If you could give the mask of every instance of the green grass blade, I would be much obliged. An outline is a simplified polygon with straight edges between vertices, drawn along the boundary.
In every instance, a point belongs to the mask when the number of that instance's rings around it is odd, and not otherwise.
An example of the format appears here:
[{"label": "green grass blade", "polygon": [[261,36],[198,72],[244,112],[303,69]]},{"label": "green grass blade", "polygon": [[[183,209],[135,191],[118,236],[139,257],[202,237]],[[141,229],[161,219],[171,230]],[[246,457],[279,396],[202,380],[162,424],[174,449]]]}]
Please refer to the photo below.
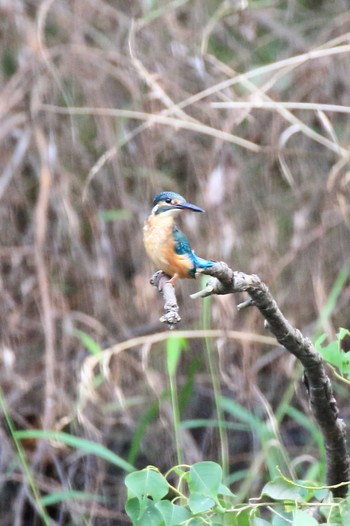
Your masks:
[{"label": "green grass blade", "polygon": [[220,397],[219,401],[221,409],[227,412],[239,420],[247,425],[253,430],[260,435],[261,434],[262,426],[264,426],[264,423],[247,409],[233,400],[226,397]]},{"label": "green grass blade", "polygon": [[167,364],[168,374],[171,376],[175,376],[178,364],[181,355],[181,351],[188,348],[188,343],[186,339],[182,337],[172,336],[167,339],[166,348]]},{"label": "green grass blade", "polygon": [[[227,431],[224,426],[225,420],[223,411],[220,403],[221,395],[220,377],[217,362],[214,358],[213,353],[213,348],[211,340],[209,338],[205,338],[205,345],[207,362],[209,367],[211,382],[212,382],[217,419],[219,423],[218,429],[220,440],[220,462],[222,466],[225,481],[229,471],[229,452]],[[204,330],[211,328],[211,308],[212,304],[210,296],[202,301],[202,325]],[[202,276],[202,287],[204,288],[206,280],[206,276]]]},{"label": "green grass blade", "polygon": [[102,350],[98,343],[85,332],[81,330],[75,329],[73,333],[74,333],[74,335],[78,337],[84,346],[92,355],[96,355],[102,352]]},{"label": "green grass blade", "polygon": [[136,461],[139,451],[141,442],[147,428],[155,419],[159,413],[159,401],[153,403],[149,409],[141,419],[139,420],[138,425],[133,435],[133,438],[131,442],[127,459],[128,462],[133,463]]},{"label": "green grass blade", "polygon": [[184,344],[187,345],[187,341],[182,338],[171,337],[166,340],[166,346],[167,366],[170,388],[173,417],[173,422],[178,465],[183,463],[183,457],[181,444],[180,421],[180,414],[176,381],[176,370]]},{"label": "green grass blade", "polygon": [[36,430],[27,430],[15,431],[15,436],[17,440],[32,439],[44,439],[62,442],[69,446],[87,454],[95,455],[115,465],[128,472],[133,472],[136,468],[113,452],[101,444],[63,432],[59,432],[40,430],[34,429]]},{"label": "green grass blade", "polygon": [[44,506],[48,506],[55,505],[61,502],[76,501],[81,501],[86,500],[91,501],[102,502],[106,499],[101,495],[97,495],[81,491],[70,490],[61,491],[53,492],[41,498],[41,502]]},{"label": "green grass blade", "polygon": [[222,427],[229,430],[240,431],[250,431],[251,429],[249,425],[234,422],[230,422],[213,419],[202,419],[197,419],[183,420],[181,423],[181,429],[194,429],[203,427],[204,428],[210,428],[215,427],[219,428]]},{"label": "green grass blade", "polygon": [[11,436],[17,451],[21,466],[28,485],[33,495],[35,501],[37,505],[38,511],[45,526],[50,526],[51,523],[50,518],[42,502],[39,490],[27,461],[26,456],[19,438],[18,437],[12,420],[8,411],[6,401],[0,386],[0,407],[2,411]]}]

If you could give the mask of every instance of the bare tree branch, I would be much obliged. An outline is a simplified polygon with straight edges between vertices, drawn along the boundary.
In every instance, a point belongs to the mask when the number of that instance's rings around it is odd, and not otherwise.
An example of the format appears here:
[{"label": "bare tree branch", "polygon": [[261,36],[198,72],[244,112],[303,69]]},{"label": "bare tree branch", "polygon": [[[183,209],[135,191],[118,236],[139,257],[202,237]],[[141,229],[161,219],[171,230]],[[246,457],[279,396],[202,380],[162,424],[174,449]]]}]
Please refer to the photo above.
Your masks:
[{"label": "bare tree branch", "polygon": [[[304,368],[304,377],[313,414],[323,434],[326,452],[326,471],[327,485],[335,486],[349,481],[350,473],[350,466],[346,446],[346,427],[344,421],[338,417],[338,407],[334,397],[330,380],[326,373],[322,356],[315,349],[310,339],[304,337],[300,331],[292,326],[283,315],[268,288],[257,275],[249,275],[232,270],[223,262],[218,262],[212,267],[204,270],[203,273],[211,276],[205,288],[190,297],[195,298],[204,297],[216,294],[228,294],[245,292],[249,295],[249,299],[241,304],[240,308],[254,305],[258,308],[265,320],[265,324],[281,345],[301,362]],[[179,321],[178,310],[174,289],[171,285],[167,283],[162,289],[160,280],[154,283],[162,292],[166,303],[165,308],[171,319],[170,312],[178,316],[177,322],[172,322],[172,327]],[[345,497],[347,493],[347,485],[341,485],[332,489],[334,497]],[[161,273],[161,279],[167,281],[168,277]],[[174,290],[163,290],[169,287]]]}]

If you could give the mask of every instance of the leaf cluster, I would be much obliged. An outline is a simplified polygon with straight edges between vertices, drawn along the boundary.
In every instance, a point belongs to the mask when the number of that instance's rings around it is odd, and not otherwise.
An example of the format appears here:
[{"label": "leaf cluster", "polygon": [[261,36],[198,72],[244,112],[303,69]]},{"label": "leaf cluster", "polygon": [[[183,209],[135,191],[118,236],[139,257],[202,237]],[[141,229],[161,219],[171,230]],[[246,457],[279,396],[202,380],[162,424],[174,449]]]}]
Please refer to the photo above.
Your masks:
[{"label": "leaf cluster", "polygon": [[[350,340],[350,331],[344,328],[340,328],[337,334],[337,339],[326,345],[324,343],[326,339],[326,335],[324,334],[319,337],[315,344],[316,349],[321,353],[325,361],[336,368],[339,372],[343,381],[350,382],[350,349],[348,348]],[[339,378],[338,373],[337,376]]]},{"label": "leaf cluster", "polygon": [[220,519],[231,505],[235,496],[222,481],[222,468],[216,463],[209,461],[197,462],[191,466],[176,466],[166,475],[176,474],[178,481],[177,487],[172,486],[165,477],[154,467],[148,467],[142,470],[129,474],[125,480],[128,491],[126,510],[133,522],[134,526],[176,526],[182,524],[198,525],[203,524],[223,524]]},{"label": "leaf cluster", "polygon": [[[217,526],[221,525],[236,526],[281,526],[289,524],[293,526],[317,526],[317,524],[346,526],[350,522],[350,498],[334,501],[328,487],[319,487],[308,484],[304,481],[298,482],[291,481],[282,476],[277,477],[265,485],[259,498],[250,499],[248,503],[239,503],[236,495],[223,483],[222,470],[218,464],[210,461],[202,461],[189,466],[176,466],[169,471],[166,476],[162,475],[157,468],[150,466],[127,475],[125,482],[127,489],[126,511],[132,521],[133,526],[195,526],[208,525]],[[167,478],[177,476],[177,486],[170,484]]]}]

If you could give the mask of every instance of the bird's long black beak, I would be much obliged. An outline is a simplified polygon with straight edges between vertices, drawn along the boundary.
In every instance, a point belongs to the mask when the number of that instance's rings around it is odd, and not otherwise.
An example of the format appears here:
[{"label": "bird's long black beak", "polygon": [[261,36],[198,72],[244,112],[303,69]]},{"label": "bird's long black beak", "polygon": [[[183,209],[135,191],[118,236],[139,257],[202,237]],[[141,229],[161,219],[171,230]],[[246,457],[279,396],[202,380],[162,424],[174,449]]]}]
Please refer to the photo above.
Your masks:
[{"label": "bird's long black beak", "polygon": [[173,206],[173,208],[178,209],[187,209],[196,212],[205,212],[205,210],[191,203],[185,202],[184,203],[180,203]]}]

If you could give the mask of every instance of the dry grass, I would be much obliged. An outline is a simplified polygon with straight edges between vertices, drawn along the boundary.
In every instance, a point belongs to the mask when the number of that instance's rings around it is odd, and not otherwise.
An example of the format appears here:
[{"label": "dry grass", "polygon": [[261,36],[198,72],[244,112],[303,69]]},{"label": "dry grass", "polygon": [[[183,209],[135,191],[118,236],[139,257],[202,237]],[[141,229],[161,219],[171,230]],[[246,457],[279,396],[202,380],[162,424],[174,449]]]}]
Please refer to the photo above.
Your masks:
[{"label": "dry grass", "polygon": [[[243,271],[257,273],[269,284],[289,320],[311,335],[340,270],[349,262],[349,155],[350,16],[344,0],[329,2],[273,0],[269,2],[178,1],[36,0],[1,1],[0,194],[1,333],[0,380],[15,427],[62,430],[95,439],[125,456],[142,413],[168,389],[161,352],[147,337],[158,331],[162,306],[148,280],[153,270],[144,253],[140,231],[155,192],[164,189],[177,190],[208,211],[202,218],[186,216],[183,224],[200,256],[224,260]],[[83,460],[71,450],[44,449],[33,444],[26,450],[39,490],[45,492],[71,487],[113,498],[103,503],[67,503],[50,507],[50,516],[59,524],[105,524],[124,524],[121,474],[93,459]],[[223,389],[257,411],[261,405],[254,389],[259,389],[274,408],[293,372],[277,349],[263,354],[259,344],[216,337]],[[14,468],[15,450],[10,438],[2,431],[0,453],[1,479],[0,513],[2,526],[39,525],[20,471]],[[73,332],[77,328],[86,332],[104,349],[139,335],[139,343],[119,356],[108,382],[82,412],[80,377],[86,366],[87,350]],[[169,429],[169,399],[146,435],[138,465],[159,461],[163,467],[174,462],[174,441]],[[212,303],[212,326],[218,330],[233,330],[249,334],[262,332],[261,321],[254,311],[236,314],[234,298],[219,298]],[[194,367],[196,383],[188,410],[195,418],[198,400],[212,410],[212,393],[206,367],[201,362],[201,346],[191,341],[192,359],[187,354],[178,377],[180,386],[186,384],[187,372]],[[331,338],[338,326],[349,326],[350,287],[346,282],[329,317],[323,318],[322,328]],[[201,304],[188,299],[199,283],[181,284],[183,329],[199,327]],[[186,438],[191,459],[219,453],[213,437],[187,432]],[[250,465],[249,451],[231,451],[232,466]]]}]

